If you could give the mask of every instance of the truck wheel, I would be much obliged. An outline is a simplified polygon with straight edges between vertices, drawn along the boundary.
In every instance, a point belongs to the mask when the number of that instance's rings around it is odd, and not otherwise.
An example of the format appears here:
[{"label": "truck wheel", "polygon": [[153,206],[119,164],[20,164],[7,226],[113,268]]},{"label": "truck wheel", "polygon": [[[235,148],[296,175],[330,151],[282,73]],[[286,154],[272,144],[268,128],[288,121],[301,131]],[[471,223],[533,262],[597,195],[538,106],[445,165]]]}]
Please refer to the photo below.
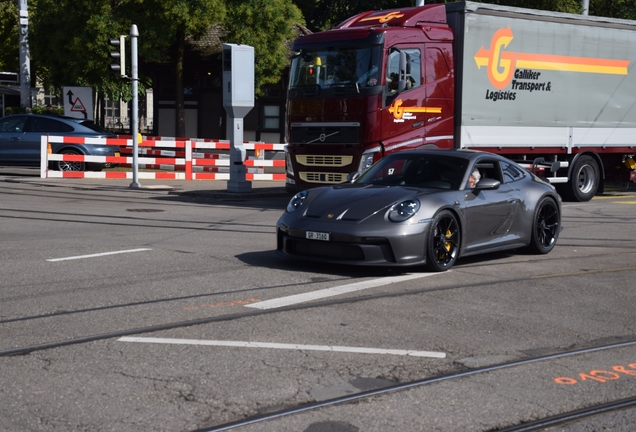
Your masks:
[{"label": "truck wheel", "polygon": [[458,222],[454,215],[450,211],[444,210],[437,214],[431,223],[431,227],[426,242],[426,263],[425,267],[428,271],[435,272],[445,271],[451,268],[455,263],[458,257],[460,244],[460,232]]},{"label": "truck wheel", "polygon": [[595,195],[598,189],[600,180],[598,164],[593,157],[585,155],[578,158],[573,166],[572,175],[568,182],[564,192],[564,198],[570,201],[585,202],[591,200]]}]

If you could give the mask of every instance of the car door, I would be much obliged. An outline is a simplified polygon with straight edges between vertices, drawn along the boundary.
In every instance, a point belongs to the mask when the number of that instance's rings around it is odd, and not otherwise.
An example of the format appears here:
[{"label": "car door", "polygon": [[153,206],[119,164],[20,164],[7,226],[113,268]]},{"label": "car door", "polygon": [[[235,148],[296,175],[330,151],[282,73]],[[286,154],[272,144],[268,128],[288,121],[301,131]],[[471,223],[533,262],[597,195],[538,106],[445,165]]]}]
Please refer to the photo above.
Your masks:
[{"label": "car door", "polygon": [[39,164],[41,157],[41,137],[45,135],[55,135],[59,136],[70,135],[75,131],[73,127],[57,119],[53,116],[30,116],[25,128],[26,128],[22,144],[24,156],[29,163],[35,164]]},{"label": "car door", "polygon": [[495,159],[481,159],[474,165],[481,172],[481,179],[493,179],[501,182],[499,188],[490,190],[465,189],[465,199],[464,206],[466,226],[465,231],[465,254],[494,248],[517,241],[517,236],[510,233],[519,212],[519,205],[518,194],[514,187],[504,181],[499,161]]},{"label": "car door", "polygon": [[0,163],[12,165],[17,164],[23,164],[25,159],[24,152],[25,152],[23,139],[25,134],[25,127],[27,120],[27,115],[22,116],[11,116],[0,119]]}]

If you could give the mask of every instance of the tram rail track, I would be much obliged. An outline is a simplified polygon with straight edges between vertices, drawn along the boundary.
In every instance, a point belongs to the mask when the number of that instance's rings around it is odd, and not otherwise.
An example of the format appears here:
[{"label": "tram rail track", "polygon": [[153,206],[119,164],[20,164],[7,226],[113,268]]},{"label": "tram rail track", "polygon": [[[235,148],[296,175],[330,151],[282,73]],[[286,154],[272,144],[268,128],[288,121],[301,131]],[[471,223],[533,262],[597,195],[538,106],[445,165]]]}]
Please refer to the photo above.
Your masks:
[{"label": "tram rail track", "polygon": [[[510,368],[545,361],[636,345],[636,339],[626,341],[577,349],[533,357],[457,372],[442,375],[413,381],[339,397],[285,409],[207,428],[199,429],[194,432],[218,432],[230,430],[249,425],[309,411],[341,404],[360,401],[369,398],[432,384]],[[516,426],[505,429],[499,429],[498,432],[509,432],[534,431],[595,415],[624,409],[629,407],[636,406],[636,397],[633,397],[610,403],[590,407]]]},{"label": "tram rail track", "polygon": [[510,427],[496,430],[496,432],[530,432],[543,430],[550,427],[560,426],[588,418],[594,416],[615,412],[634,407],[636,407],[636,397],[631,397],[603,404],[588,407],[533,421]]}]

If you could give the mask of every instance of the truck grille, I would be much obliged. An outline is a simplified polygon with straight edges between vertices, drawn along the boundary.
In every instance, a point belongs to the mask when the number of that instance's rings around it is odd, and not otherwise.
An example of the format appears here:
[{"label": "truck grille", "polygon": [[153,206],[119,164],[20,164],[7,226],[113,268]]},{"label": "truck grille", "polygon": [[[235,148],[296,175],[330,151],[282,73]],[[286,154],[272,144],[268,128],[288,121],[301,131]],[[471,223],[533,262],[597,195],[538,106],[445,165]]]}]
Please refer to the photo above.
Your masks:
[{"label": "truck grille", "polygon": [[310,183],[314,183],[335,184],[344,183],[347,179],[347,175],[342,173],[332,173],[310,172],[299,172],[300,179],[305,182]]},{"label": "truck grille", "polygon": [[315,123],[309,122],[303,123],[299,122],[291,124],[290,135],[290,142],[294,144],[342,144],[355,145],[359,144],[360,126],[359,122],[335,122]]},{"label": "truck grille", "polygon": [[311,166],[334,167],[341,167],[346,166],[351,164],[353,160],[353,156],[344,156],[310,155],[297,155],[296,159],[298,163],[304,166]]}]

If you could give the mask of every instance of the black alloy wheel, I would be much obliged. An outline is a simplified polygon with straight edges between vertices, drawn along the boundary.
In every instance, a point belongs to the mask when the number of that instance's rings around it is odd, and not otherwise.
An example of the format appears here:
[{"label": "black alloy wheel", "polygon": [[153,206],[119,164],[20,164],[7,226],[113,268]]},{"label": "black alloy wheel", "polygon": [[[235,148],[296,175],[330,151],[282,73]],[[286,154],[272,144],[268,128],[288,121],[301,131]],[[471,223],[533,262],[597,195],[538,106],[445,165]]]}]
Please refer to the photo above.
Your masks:
[{"label": "black alloy wheel", "polygon": [[535,213],[532,229],[531,240],[529,248],[532,253],[541,254],[546,254],[554,248],[560,231],[560,215],[558,207],[553,199],[546,197],[541,200],[537,206]]},{"label": "black alloy wheel", "polygon": [[439,272],[448,270],[454,265],[458,257],[460,245],[461,236],[458,222],[454,214],[447,210],[443,210],[436,215],[431,223],[431,229],[427,240],[426,251],[426,269],[433,272]]}]

